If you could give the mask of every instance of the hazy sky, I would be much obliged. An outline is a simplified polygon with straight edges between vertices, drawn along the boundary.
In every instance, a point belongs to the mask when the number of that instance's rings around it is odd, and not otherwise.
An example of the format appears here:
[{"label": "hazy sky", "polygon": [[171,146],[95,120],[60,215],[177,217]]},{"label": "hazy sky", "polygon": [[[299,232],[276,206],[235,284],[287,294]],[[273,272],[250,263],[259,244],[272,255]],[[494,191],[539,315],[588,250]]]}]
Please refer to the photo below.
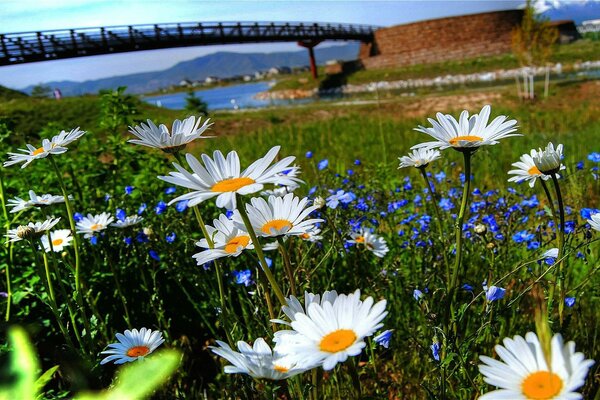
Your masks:
[{"label": "hazy sky", "polygon": [[[270,1],[144,0],[0,0],[0,33],[9,33],[55,29],[172,22],[286,21],[333,22],[357,23],[386,26],[433,18],[515,8],[524,2],[522,0],[486,1],[321,1],[304,0],[288,1]],[[0,68],[0,85],[17,88],[46,81],[72,80],[81,81],[124,74],[165,69],[179,62],[222,50],[242,52],[265,52],[299,50],[295,43],[277,44],[213,46],[171,49],[79,58],[65,60],[25,64]]]}]

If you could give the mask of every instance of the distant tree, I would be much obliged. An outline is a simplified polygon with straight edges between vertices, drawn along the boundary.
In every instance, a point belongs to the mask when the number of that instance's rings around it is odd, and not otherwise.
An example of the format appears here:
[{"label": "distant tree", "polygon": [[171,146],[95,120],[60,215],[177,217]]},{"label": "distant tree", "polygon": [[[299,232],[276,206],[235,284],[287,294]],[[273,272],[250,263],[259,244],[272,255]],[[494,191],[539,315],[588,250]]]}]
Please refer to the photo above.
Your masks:
[{"label": "distant tree", "polygon": [[101,127],[108,129],[111,134],[116,135],[121,127],[125,127],[132,124],[134,116],[138,114],[137,105],[137,101],[134,96],[125,94],[126,87],[119,87],[115,90],[102,90],[99,92],[100,96],[100,104],[101,110],[100,123]]},{"label": "distant tree", "polygon": [[[554,46],[559,36],[558,30],[550,24],[549,20],[536,14],[530,0],[527,0],[521,25],[515,28],[512,33],[512,44],[513,52],[522,67],[533,67],[546,65],[554,49]],[[534,98],[533,85],[534,74],[531,71],[524,76],[523,94],[525,98]],[[549,70],[547,70],[546,77],[546,89],[548,84],[549,74]]]},{"label": "distant tree", "polygon": [[186,104],[184,109],[192,113],[207,116],[208,114],[208,106],[206,102],[205,102],[195,94],[193,90],[189,90],[185,98]]},{"label": "distant tree", "polygon": [[40,98],[50,97],[52,93],[52,89],[48,86],[40,84],[33,86],[31,93],[32,98],[33,97]]}]

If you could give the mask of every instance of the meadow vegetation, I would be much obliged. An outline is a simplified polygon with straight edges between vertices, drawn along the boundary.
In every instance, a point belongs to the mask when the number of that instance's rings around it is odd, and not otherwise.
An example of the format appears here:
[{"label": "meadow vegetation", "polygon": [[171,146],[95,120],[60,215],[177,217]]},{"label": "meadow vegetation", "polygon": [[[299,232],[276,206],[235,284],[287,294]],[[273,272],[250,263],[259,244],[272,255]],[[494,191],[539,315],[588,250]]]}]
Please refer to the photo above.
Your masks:
[{"label": "meadow vegetation", "polygon": [[[2,226],[9,229],[53,216],[62,217],[57,228],[69,229],[69,219],[108,212],[116,222],[137,215],[144,220],[125,229],[109,227],[88,237],[78,234],[78,245],[46,253],[37,241],[20,240],[0,248],[0,269],[10,273],[11,290],[0,283],[0,291],[11,292],[11,310],[5,298],[0,302],[8,324],[25,328],[35,350],[12,344],[13,351],[37,352],[43,372],[57,365],[43,389],[45,398],[63,398],[109,387],[117,369],[121,372],[115,391],[145,374],[155,375],[154,391],[154,398],[331,398],[472,399],[492,390],[478,370],[479,356],[498,358],[493,348],[505,338],[536,331],[543,345],[549,342],[550,330],[573,342],[588,359],[600,353],[598,311],[600,303],[598,234],[586,223],[599,204],[600,126],[600,81],[584,80],[553,85],[548,99],[525,103],[516,98],[512,85],[449,91],[408,98],[388,94],[361,104],[319,102],[302,107],[240,112],[218,112],[210,115],[214,125],[202,135],[215,137],[195,140],[180,152],[196,155],[236,151],[244,168],[280,144],[279,161],[292,154],[304,183],[293,192],[323,206],[310,214],[320,220],[318,238],[288,237],[275,250],[265,251],[266,259],[251,249],[211,264],[198,265],[192,255],[204,250],[195,244],[205,237],[195,209],[209,226],[225,210],[209,199],[192,208],[185,202],[168,203],[188,190],[156,178],[175,170],[173,161],[190,170],[183,156],[125,142],[135,137],[126,130],[148,119],[171,126],[172,120],[188,117],[188,113],[156,108],[120,93],[57,100],[28,98],[13,94],[0,103],[0,154],[6,154],[78,126],[88,132],[69,146],[68,152],[37,159],[22,170],[18,165],[2,168],[3,202],[16,197],[28,198],[28,191],[61,195],[61,179],[72,198],[73,216],[64,211],[64,203],[4,214]],[[387,335],[365,337],[366,349],[333,368],[317,368],[286,380],[254,379],[244,374],[223,374],[223,366],[231,364],[210,351],[217,341],[254,343],[262,336],[270,345],[274,336],[266,293],[277,317],[286,320],[273,285],[263,280],[264,262],[270,262],[273,275],[287,298],[293,291],[303,305],[306,291],[320,295],[330,289],[346,295],[360,289],[362,299],[387,300],[387,314],[376,334],[391,330]],[[457,116],[464,108],[476,114],[486,104],[492,104],[492,117],[504,115],[517,120],[520,136],[503,139],[472,154],[470,197],[459,232],[463,246],[456,246],[454,234],[466,178],[462,153],[449,148],[425,169],[433,193],[418,168],[398,169],[398,158],[429,137],[413,130],[439,111]],[[523,155],[550,142],[564,144],[564,169],[560,179],[566,217],[565,247],[559,246],[558,203],[554,190],[551,203],[540,186],[509,183],[507,171]],[[144,327],[162,332],[165,347],[179,352],[147,355],[148,360],[164,356],[166,372],[155,361],[143,373],[100,362],[117,332]],[[360,72],[350,77],[356,82],[401,77],[488,70],[487,61],[472,60],[390,72]],[[593,58],[598,42],[559,48],[553,61]],[[388,249],[381,258],[360,242],[365,229],[386,240]],[[586,399],[599,395],[599,370],[593,366],[579,390]],[[447,273],[455,264],[457,248],[463,248],[454,284]],[[508,69],[517,62],[510,56],[495,59]],[[548,249],[561,247],[560,259],[543,255]],[[25,342],[23,331],[12,332],[14,343]],[[11,357],[8,344],[1,349],[5,361]],[[260,192],[237,198],[245,203]],[[0,379],[4,391],[12,382]],[[262,246],[273,240],[261,237]],[[3,376],[21,376],[12,371]]]}]

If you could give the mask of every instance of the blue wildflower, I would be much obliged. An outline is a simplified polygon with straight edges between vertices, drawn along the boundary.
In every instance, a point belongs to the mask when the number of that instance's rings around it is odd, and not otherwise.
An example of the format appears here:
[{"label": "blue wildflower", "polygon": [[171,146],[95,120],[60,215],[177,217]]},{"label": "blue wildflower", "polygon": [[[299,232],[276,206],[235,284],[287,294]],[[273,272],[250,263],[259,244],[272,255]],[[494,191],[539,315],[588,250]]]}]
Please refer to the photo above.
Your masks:
[{"label": "blue wildflower", "polygon": [[160,257],[156,251],[151,249],[148,253],[150,257],[157,261],[160,261]]},{"label": "blue wildflower", "polygon": [[167,234],[165,240],[169,243],[173,243],[175,241],[176,237],[176,236],[175,232],[170,232],[172,233]]},{"label": "blue wildflower", "polygon": [[414,289],[413,292],[413,298],[417,301],[418,301],[425,296],[424,295],[423,292],[418,289]]},{"label": "blue wildflower", "polygon": [[232,273],[234,277],[234,282],[241,285],[242,284],[247,287],[253,284],[252,278],[252,274],[251,270],[247,269],[239,271],[233,270]]},{"label": "blue wildflower", "polygon": [[89,239],[91,244],[93,245],[97,245],[98,241],[98,237],[96,236],[91,236]]},{"label": "blue wildflower", "polygon": [[126,219],[126,212],[122,209],[118,208],[116,211],[116,216],[118,220],[123,221]]},{"label": "blue wildflower", "polygon": [[126,186],[125,189],[125,194],[127,195],[131,195],[134,189],[134,187],[132,186]]},{"label": "blue wildflower", "polygon": [[165,212],[167,208],[167,205],[163,200],[159,201],[155,207],[155,212],[158,216],[159,215]]},{"label": "blue wildflower", "polygon": [[137,214],[140,215],[146,210],[147,206],[147,204],[145,203],[143,203],[139,206]]},{"label": "blue wildflower", "polygon": [[73,218],[75,222],[79,222],[84,218],[83,214],[82,214],[78,212],[76,212],[75,214],[74,212]]},{"label": "blue wildflower", "polygon": [[373,339],[378,345],[382,346],[387,349],[388,348],[390,343],[393,330],[385,330],[385,331],[378,335],[373,338]]},{"label": "blue wildflower", "polygon": [[430,350],[431,348],[433,358],[437,361],[440,361],[440,354],[439,356],[440,347],[439,342],[435,341],[430,347]]},{"label": "blue wildflower", "polygon": [[133,243],[133,239],[130,237],[125,237],[123,240],[126,245],[131,245]]},{"label": "blue wildflower", "polygon": [[357,158],[354,162],[354,165],[358,165],[357,166],[361,165],[361,161],[358,159]]},{"label": "blue wildflower", "polygon": [[576,169],[578,170],[582,170],[584,167],[584,162],[582,161],[580,161],[576,163]]},{"label": "blue wildflower", "polygon": [[473,291],[473,287],[470,285],[466,283],[464,284],[460,287],[464,290],[471,292]]},{"label": "blue wildflower", "polygon": [[164,191],[165,194],[170,195],[176,193],[176,187],[167,187]]},{"label": "blue wildflower", "polygon": [[438,183],[440,183],[446,179],[446,174],[442,171],[440,171],[440,172],[434,175],[434,176]]},{"label": "blue wildflower", "polygon": [[329,163],[327,159],[322,159],[324,160],[319,161],[318,165],[318,169],[321,170],[322,170],[328,167]]},{"label": "blue wildflower", "polygon": [[512,237],[512,238],[515,243],[519,243],[528,242],[534,239],[535,235],[525,230],[523,230],[515,233]]},{"label": "blue wildflower", "polygon": [[111,199],[111,195],[109,194],[105,194],[104,199],[105,202],[107,202]]},{"label": "blue wildflower", "polygon": [[496,301],[502,299],[505,295],[506,289],[498,287],[493,285],[488,288],[486,283],[484,282],[483,284],[483,288],[486,293],[486,299],[491,302]]},{"label": "blue wildflower", "polygon": [[565,301],[565,305],[570,308],[574,306],[576,302],[576,298],[574,297],[566,297],[564,301]]},{"label": "blue wildflower", "polygon": [[313,155],[312,151],[308,151],[305,153],[305,157],[308,159],[312,158],[313,156]]},{"label": "blue wildflower", "polygon": [[180,213],[185,211],[188,207],[189,200],[182,200],[178,202],[177,202],[175,206],[175,209]]},{"label": "blue wildflower", "polygon": [[440,208],[441,208],[445,211],[448,211],[454,208],[455,207],[451,200],[448,198],[442,198],[439,202],[438,204]]},{"label": "blue wildflower", "polygon": [[600,153],[596,152],[592,152],[594,153],[590,153],[587,158],[591,161],[596,163],[600,163]]}]

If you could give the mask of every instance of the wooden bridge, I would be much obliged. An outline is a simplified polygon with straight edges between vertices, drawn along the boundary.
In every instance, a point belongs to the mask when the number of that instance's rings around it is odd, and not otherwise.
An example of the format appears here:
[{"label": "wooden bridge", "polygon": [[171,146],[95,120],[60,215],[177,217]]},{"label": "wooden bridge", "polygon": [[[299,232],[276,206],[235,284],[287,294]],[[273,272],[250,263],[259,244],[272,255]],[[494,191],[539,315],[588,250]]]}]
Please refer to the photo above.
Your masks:
[{"label": "wooden bridge", "polygon": [[308,23],[257,23],[182,23],[118,26],[45,31],[8,34],[0,34],[0,66],[79,57],[127,52],[191,46],[276,42],[296,42],[300,45],[308,48],[311,59],[311,68],[316,72],[312,48],[324,40],[372,42],[374,27],[365,25]]}]

